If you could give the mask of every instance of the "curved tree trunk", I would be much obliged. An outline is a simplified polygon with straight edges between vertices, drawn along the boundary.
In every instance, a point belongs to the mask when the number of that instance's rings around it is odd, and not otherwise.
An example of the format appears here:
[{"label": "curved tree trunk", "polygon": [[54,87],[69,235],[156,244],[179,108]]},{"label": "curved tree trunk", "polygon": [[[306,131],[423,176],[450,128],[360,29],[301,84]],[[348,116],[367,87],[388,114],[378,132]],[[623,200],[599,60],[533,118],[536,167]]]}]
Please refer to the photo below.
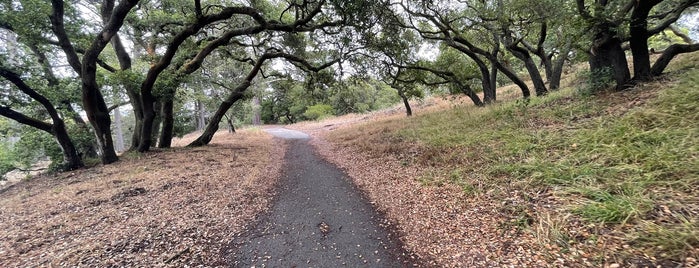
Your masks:
[{"label": "curved tree trunk", "polygon": [[192,147],[202,146],[208,144],[212,139],[218,128],[219,123],[226,113],[235,102],[243,98],[244,95],[243,92],[250,84],[249,82],[244,82],[221,103],[217,110],[212,116],[204,131],[195,141],[192,142],[187,146]]},{"label": "curved tree trunk", "polygon": [[664,70],[673,58],[677,55],[683,53],[687,53],[697,51],[699,51],[699,43],[690,45],[684,44],[675,44],[668,47],[653,65],[651,71],[652,75],[657,76],[662,74]]},{"label": "curved tree trunk", "polygon": [[409,100],[405,94],[402,88],[398,88],[398,93],[400,97],[401,98],[405,108],[406,108],[406,116],[410,117],[413,113],[410,105]]},{"label": "curved tree trunk", "polygon": [[531,57],[526,57],[523,59],[526,68],[531,78],[534,85],[535,91],[537,96],[541,96],[546,95],[548,91],[539,71],[535,63]]},{"label": "curved tree trunk", "polygon": [[490,59],[491,63],[495,65],[499,71],[500,70],[506,76],[514,83],[519,87],[523,95],[523,98],[529,98],[531,95],[530,91],[528,87],[524,81],[520,78],[511,70],[505,66],[500,62],[496,59]]},{"label": "curved tree trunk", "polygon": [[5,106],[0,106],[0,115],[10,118],[22,124],[28,125],[47,132],[55,137],[61,148],[64,158],[64,168],[70,170],[79,168],[84,166],[81,158],[65,127],[63,119],[59,116],[58,112],[51,102],[44,96],[40,94],[24,82],[19,75],[9,70],[5,69],[0,66],[0,76],[6,79],[35,101],[39,102],[47,111],[53,123],[49,124],[45,122],[28,117]]},{"label": "curved tree trunk", "polygon": [[536,64],[532,58],[529,52],[526,51],[526,49],[519,47],[515,45],[508,45],[507,48],[515,57],[523,61],[531,79],[534,85],[536,96],[542,96],[547,94],[547,90],[544,82],[538,69]]},{"label": "curved tree trunk", "polygon": [[230,133],[235,133],[236,131],[233,122],[233,117],[228,116],[228,114],[224,114],[224,118],[225,118],[227,125],[229,134]]},{"label": "curved tree trunk", "polygon": [[72,170],[80,168],[84,166],[84,164],[69,135],[67,132],[63,121],[59,119],[60,120],[54,120],[52,131],[55,137],[61,148],[64,159],[64,170]]},{"label": "curved tree trunk", "polygon": [[481,107],[485,106],[485,104],[473,90],[467,85],[461,84],[459,82],[459,86],[462,92],[469,97],[472,101],[477,107]]},{"label": "curved tree trunk", "polygon": [[[491,82],[491,75],[487,65],[481,60],[479,58],[478,61],[474,60],[477,64],[482,76],[481,80],[482,88],[484,94],[483,101],[488,104],[492,103],[496,100],[496,96],[495,87]],[[474,99],[470,96],[474,103],[478,106],[483,106],[478,104]],[[468,91],[472,91],[469,86]],[[480,102],[480,99],[477,100]],[[474,55],[476,58],[478,57]]]},{"label": "curved tree trunk", "polygon": [[52,25],[52,30],[58,39],[59,44],[66,54],[68,62],[75,71],[79,73],[82,81],[82,98],[83,106],[93,128],[96,136],[101,158],[103,164],[108,164],[118,160],[113,144],[111,133],[111,120],[108,109],[96,80],[96,63],[100,54],[122,26],[125,18],[134,6],[137,4],[138,0],[124,0],[119,2],[119,5],[114,8],[109,20],[98,34],[94,38],[89,47],[85,52],[81,62],[66,32],[63,20],[64,12],[64,2],[59,0],[52,0],[52,13],[49,17]]}]

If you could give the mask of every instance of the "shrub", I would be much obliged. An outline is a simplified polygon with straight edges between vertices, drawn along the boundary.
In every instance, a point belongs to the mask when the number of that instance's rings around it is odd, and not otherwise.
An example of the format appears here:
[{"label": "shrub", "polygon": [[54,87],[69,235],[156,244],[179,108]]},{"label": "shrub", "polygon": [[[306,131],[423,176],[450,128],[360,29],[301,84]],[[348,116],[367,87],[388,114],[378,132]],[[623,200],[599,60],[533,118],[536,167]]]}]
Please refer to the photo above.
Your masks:
[{"label": "shrub", "polygon": [[305,112],[303,114],[307,119],[314,120],[322,119],[330,116],[333,115],[333,107],[329,105],[325,104],[317,104],[307,108]]}]

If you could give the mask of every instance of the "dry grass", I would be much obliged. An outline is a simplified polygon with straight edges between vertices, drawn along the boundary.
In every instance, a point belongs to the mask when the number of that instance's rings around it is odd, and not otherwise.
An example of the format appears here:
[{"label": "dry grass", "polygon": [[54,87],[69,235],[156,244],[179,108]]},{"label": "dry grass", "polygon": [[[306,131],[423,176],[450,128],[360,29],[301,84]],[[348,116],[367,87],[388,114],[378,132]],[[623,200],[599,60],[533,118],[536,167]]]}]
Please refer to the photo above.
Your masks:
[{"label": "dry grass", "polygon": [[[284,146],[279,146],[265,132],[249,130],[234,134],[218,133],[210,146],[196,148],[176,148],[143,154],[127,153],[119,163],[66,173],[40,176],[14,185],[0,194],[0,267],[51,266],[126,266],[154,267],[195,265],[222,266],[221,253],[234,236],[269,206],[274,184],[281,168]],[[190,136],[175,143],[184,144]]]},{"label": "dry grass", "polygon": [[[686,101],[668,102],[664,95],[677,95],[678,86],[696,89],[691,80],[697,69],[670,67],[666,78],[623,92],[603,92],[591,97],[575,95],[583,79],[570,75],[563,83],[565,90],[526,102],[511,101],[519,98],[518,89],[512,86],[499,89],[498,101],[504,103],[474,110],[469,101],[462,98],[428,100],[437,104],[415,109],[417,116],[408,119],[401,112],[349,115],[335,119],[292,126],[313,133],[315,144],[323,156],[344,169],[375,204],[394,224],[408,248],[434,267],[620,267],[675,266],[696,267],[699,251],[697,247],[696,176],[692,163],[696,163],[696,146],[691,143],[697,131],[686,124],[695,116],[691,113],[675,118],[674,110],[693,109],[693,103]],[[626,144],[625,134],[663,138],[687,130],[685,136],[662,143],[677,145],[677,150],[651,144]],[[691,156],[683,160],[688,166],[667,166],[668,178],[644,175],[643,168],[662,167],[684,151]],[[640,167],[620,174],[613,173],[617,161],[636,157],[640,160],[618,168]],[[624,124],[645,126],[642,133],[614,132],[615,123],[623,129]],[[585,172],[590,172],[597,180],[586,185]],[[641,159],[638,153],[647,151],[659,156]],[[597,192],[605,194],[603,202],[591,199]],[[636,181],[632,173],[654,181]],[[581,181],[562,181],[571,175]],[[685,122],[676,123],[659,124],[664,120]],[[679,65],[693,65],[690,58]],[[681,141],[691,145],[682,149]],[[696,98],[691,94],[684,94],[685,98]],[[591,169],[598,161],[602,165]]]}]

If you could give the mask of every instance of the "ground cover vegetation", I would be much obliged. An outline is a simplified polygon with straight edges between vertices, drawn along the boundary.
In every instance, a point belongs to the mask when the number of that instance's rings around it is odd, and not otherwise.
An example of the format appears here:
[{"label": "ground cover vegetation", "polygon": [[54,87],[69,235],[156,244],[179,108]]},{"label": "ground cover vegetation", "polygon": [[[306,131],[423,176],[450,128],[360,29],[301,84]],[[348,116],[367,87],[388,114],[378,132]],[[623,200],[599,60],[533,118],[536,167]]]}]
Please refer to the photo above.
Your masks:
[{"label": "ground cover vegetation", "polygon": [[[277,1],[166,0],[72,1],[0,0],[0,172],[35,169],[31,165],[49,158],[51,170],[92,172],[84,166],[111,165],[132,154],[146,169],[164,169],[166,162],[145,160],[165,157],[160,149],[172,147],[174,138],[193,131],[198,136],[188,140],[187,147],[209,146],[220,127],[232,133],[244,124],[283,124],[382,109],[400,102],[407,117],[413,117],[415,101],[434,96],[463,96],[474,106],[429,114],[423,104],[418,105],[426,114],[413,119],[382,121],[386,128],[366,127],[373,145],[352,145],[370,153],[396,155],[401,165],[426,168],[416,176],[423,187],[456,186],[468,197],[514,197],[519,201],[504,199],[515,226],[540,224],[546,243],[559,249],[567,260],[585,246],[607,249],[607,241],[622,248],[587,258],[592,265],[614,261],[630,263],[640,254],[651,263],[680,262],[696,257],[696,214],[695,203],[696,163],[695,72],[698,0],[590,0],[550,1],[508,0],[472,1],[371,1],[299,0]],[[534,212],[529,204],[548,195],[558,210]],[[555,230],[579,218],[579,231],[594,237]],[[352,131],[335,141],[356,139]],[[494,187],[506,184],[518,192],[510,192]]]},{"label": "ground cover vegetation", "polygon": [[[452,226],[443,229],[446,234],[432,234],[447,239],[453,236],[469,239],[460,232],[483,238],[484,233],[518,230],[519,235],[494,237],[486,243],[509,243],[526,248],[538,248],[535,254],[518,252],[490,256],[481,265],[502,265],[515,263],[521,265],[606,266],[614,264],[624,266],[696,266],[698,242],[697,158],[699,139],[697,135],[696,100],[697,55],[681,59],[662,80],[640,84],[624,92],[604,91],[590,93],[589,83],[573,80],[561,90],[529,101],[513,100],[478,109],[462,104],[449,109],[427,113],[411,119],[390,117],[335,129],[325,134],[329,141],[348,151],[339,157],[328,154],[347,169],[380,202],[379,206],[394,215],[404,230],[416,231],[407,226]],[[436,264],[448,266],[467,262],[473,257],[455,258],[460,250],[426,251],[419,248],[445,250],[427,237],[416,236],[415,240],[428,240],[415,243],[415,250],[425,255],[436,257]],[[480,218],[496,210],[495,219],[470,224],[499,226],[498,231],[465,231],[450,221],[470,213],[476,207]],[[412,194],[395,197],[382,197],[382,192],[403,188],[415,182],[431,194]],[[420,205],[396,206],[397,200],[421,199],[434,209],[420,212]],[[369,159],[360,165],[378,165],[378,167],[353,169],[362,153]],[[436,210],[452,211],[442,218],[434,215]],[[462,244],[461,250],[467,252],[477,246]],[[533,262],[516,262],[517,258],[523,256]],[[547,261],[537,264],[538,257]],[[385,162],[395,163],[387,168]]]}]

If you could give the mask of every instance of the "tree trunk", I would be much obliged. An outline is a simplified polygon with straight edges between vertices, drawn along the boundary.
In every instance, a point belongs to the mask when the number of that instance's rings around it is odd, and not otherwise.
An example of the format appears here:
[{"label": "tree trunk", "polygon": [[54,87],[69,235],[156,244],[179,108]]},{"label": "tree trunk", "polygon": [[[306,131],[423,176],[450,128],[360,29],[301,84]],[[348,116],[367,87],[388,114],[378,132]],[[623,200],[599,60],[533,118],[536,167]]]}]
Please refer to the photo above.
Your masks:
[{"label": "tree trunk", "polygon": [[195,104],[197,108],[197,112],[196,129],[197,131],[202,130],[203,130],[206,125],[206,111],[204,106],[201,100],[197,100]]},{"label": "tree trunk", "polygon": [[547,94],[547,90],[544,82],[538,69],[536,64],[532,58],[529,52],[526,51],[526,49],[511,44],[506,47],[515,57],[523,61],[531,79],[534,85],[536,96],[542,96]]},{"label": "tree trunk", "polygon": [[567,37],[565,45],[561,51],[553,66],[551,75],[549,78],[549,90],[556,90],[560,88],[560,84],[563,68],[566,61],[572,45],[571,38]]},{"label": "tree trunk", "polygon": [[234,133],[236,132],[235,129],[233,122],[233,117],[231,117],[226,114],[224,114],[225,119],[227,124],[229,134],[230,133]]},{"label": "tree trunk", "polygon": [[526,57],[523,59],[526,68],[531,78],[534,85],[535,91],[537,96],[541,96],[546,95],[548,91],[545,84],[535,63],[531,57]]},{"label": "tree trunk", "polygon": [[149,92],[144,92],[141,96],[142,100],[141,101],[142,106],[143,116],[142,124],[140,130],[135,131],[140,131],[139,144],[137,150],[140,152],[144,152],[149,150],[151,146],[152,142],[153,125],[155,117],[155,109],[154,105],[155,99]]},{"label": "tree trunk", "polygon": [[155,147],[156,146],[155,142],[156,142],[161,130],[162,117],[160,113],[162,106],[162,102],[158,101],[156,101],[154,105],[154,117],[153,122],[151,126],[152,131],[151,132],[151,140],[152,142],[151,147]]},{"label": "tree trunk", "polygon": [[483,107],[485,104],[471,88],[467,85],[459,83],[459,87],[464,94],[468,96],[477,107]]},{"label": "tree trunk", "polygon": [[639,2],[635,6],[632,12],[631,19],[629,24],[630,36],[629,42],[633,58],[634,78],[632,79],[639,81],[649,81],[652,77],[648,44],[649,33],[647,27],[648,25],[647,20],[650,10],[653,6],[652,4],[647,4]]},{"label": "tree trunk", "polygon": [[[448,41],[447,44],[465,54],[470,58],[476,63],[478,67],[482,77],[481,81],[483,89],[484,95],[484,99],[485,103],[493,103],[496,99],[494,86],[490,82],[490,72],[487,65],[481,59],[477,54],[485,54],[486,58],[491,59],[492,55],[484,51],[478,51],[481,53],[474,52],[473,48],[471,43],[464,39],[460,39],[457,44],[457,41]],[[465,44],[466,46],[460,45]]]},{"label": "tree trunk", "polygon": [[172,140],[174,124],[174,118],[173,113],[174,105],[172,99],[168,99],[163,101],[161,109],[162,127],[162,131],[161,129],[160,136],[158,146],[160,148],[170,148]]},{"label": "tree trunk", "polygon": [[[496,99],[496,95],[495,88],[490,79],[491,75],[488,67],[482,60],[478,59],[478,61],[475,61],[481,73],[482,78],[481,79],[482,88],[484,95],[483,102],[488,104],[493,103]],[[470,88],[467,89],[472,92]],[[475,104],[478,106],[483,106],[481,105]],[[476,103],[475,99],[473,103]],[[480,102],[480,99],[477,100]],[[463,86],[462,89],[463,92]]]},{"label": "tree trunk", "polygon": [[40,94],[24,82],[19,75],[11,71],[5,69],[0,66],[0,76],[11,82],[23,92],[33,99],[41,104],[46,110],[53,121],[53,125],[28,117],[5,106],[0,106],[0,115],[10,118],[20,123],[28,125],[47,132],[54,136],[59,144],[63,153],[64,159],[64,164],[65,168],[70,170],[79,168],[83,166],[83,162],[66,129],[64,122],[51,102],[44,96]]},{"label": "tree trunk", "polygon": [[257,96],[253,96],[252,101],[252,109],[253,113],[252,124],[255,125],[261,125],[261,108],[259,99]]},{"label": "tree trunk", "polygon": [[497,90],[497,80],[498,70],[496,65],[492,64],[491,65],[490,77],[489,77],[492,94],[492,100],[495,101],[497,97],[496,88]]},{"label": "tree trunk", "polygon": [[54,122],[52,130],[54,135],[62,150],[63,155],[64,159],[64,170],[74,170],[80,168],[84,166],[83,162],[67,132],[63,120],[54,120]]},{"label": "tree trunk", "polygon": [[127,93],[129,97],[129,100],[133,108],[134,120],[134,124],[133,128],[131,144],[129,150],[137,150],[141,142],[141,131],[143,124],[144,117],[143,108],[140,95],[135,91],[129,91],[127,88]]},{"label": "tree trunk", "polygon": [[[237,90],[231,93],[221,104],[216,111],[212,116],[203,133],[194,141],[187,146],[192,147],[202,146],[208,144],[211,140],[218,129],[219,123],[223,117],[233,104],[237,101],[243,98],[244,94],[242,93],[245,89],[241,90]],[[250,82],[242,82],[248,85],[243,88],[247,88],[249,86]]]},{"label": "tree trunk", "polygon": [[667,48],[654,64],[651,71],[653,76],[658,76],[662,74],[664,70],[673,58],[677,55],[683,53],[687,53],[697,51],[699,51],[699,43],[690,45],[684,44],[674,44]]},{"label": "tree trunk", "polygon": [[406,116],[410,117],[413,114],[412,111],[409,101],[408,97],[406,96],[404,91],[402,91],[404,90],[400,88],[396,90],[398,90],[398,93],[400,97],[401,98],[405,108],[406,108]]},{"label": "tree trunk", "polygon": [[500,62],[496,59],[490,59],[491,63],[495,65],[499,71],[500,70],[506,76],[514,83],[519,87],[523,95],[523,98],[529,98],[531,94],[529,89],[525,82],[518,77],[515,73]]},{"label": "tree trunk", "polygon": [[123,137],[122,120],[122,116],[120,110],[119,106],[115,107],[113,111],[114,115],[115,133],[116,140],[115,143],[115,147],[116,151],[124,151],[125,147]]},{"label": "tree trunk", "polygon": [[[89,82],[85,83],[85,79],[83,79],[83,102],[86,113],[95,132],[96,138],[100,152],[101,161],[104,165],[118,161],[118,158],[114,150],[111,132],[111,119],[103,98],[97,87],[97,84]],[[96,82],[95,77],[87,78],[88,79]]]},{"label": "tree trunk", "polygon": [[[611,72],[611,76],[615,81],[617,89],[622,89],[630,79],[630,73],[624,51],[622,48],[622,43],[612,30],[613,26],[608,23],[599,26],[594,37],[591,52],[589,59],[590,70],[593,75],[599,75]],[[597,78],[593,77],[593,79],[599,79]]]}]

